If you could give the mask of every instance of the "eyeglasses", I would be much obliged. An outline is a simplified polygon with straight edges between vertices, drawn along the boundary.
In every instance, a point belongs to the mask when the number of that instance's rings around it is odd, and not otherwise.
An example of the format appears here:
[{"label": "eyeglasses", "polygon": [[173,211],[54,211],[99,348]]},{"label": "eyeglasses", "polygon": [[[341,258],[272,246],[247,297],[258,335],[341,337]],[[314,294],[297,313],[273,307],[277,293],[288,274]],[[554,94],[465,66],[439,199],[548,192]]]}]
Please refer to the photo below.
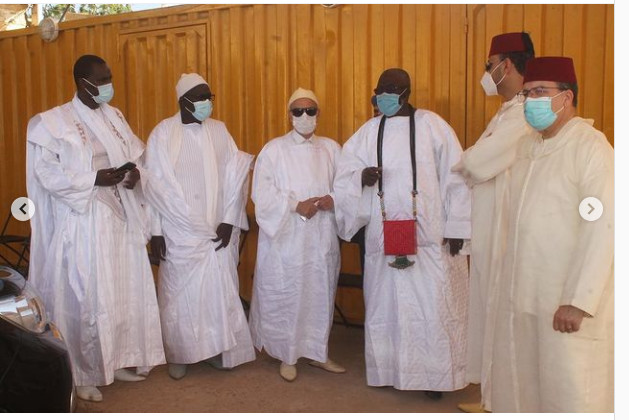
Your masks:
[{"label": "eyeglasses", "polygon": [[184,100],[185,99],[192,103],[196,101],[203,101],[207,99],[209,99],[212,103],[214,100],[216,95],[214,94],[210,94],[209,96],[205,95],[201,95],[194,97],[193,96],[191,100],[190,98],[184,96]]},{"label": "eyeglasses", "polygon": [[307,108],[294,108],[290,110],[293,116],[297,117],[301,117],[302,116],[304,112],[309,116],[314,116],[317,114],[318,108],[314,107],[309,107]]},{"label": "eyeglasses", "polygon": [[400,87],[396,85],[392,84],[388,84],[386,85],[377,87],[373,90],[376,95],[379,95],[383,93],[389,93],[402,94],[408,89],[405,87]]},{"label": "eyeglasses", "polygon": [[518,93],[519,96],[525,98],[532,97],[536,98],[537,97],[541,97],[546,96],[547,90],[552,90],[550,89],[559,90],[565,90],[558,87],[543,86],[539,86],[531,89],[524,89]]}]

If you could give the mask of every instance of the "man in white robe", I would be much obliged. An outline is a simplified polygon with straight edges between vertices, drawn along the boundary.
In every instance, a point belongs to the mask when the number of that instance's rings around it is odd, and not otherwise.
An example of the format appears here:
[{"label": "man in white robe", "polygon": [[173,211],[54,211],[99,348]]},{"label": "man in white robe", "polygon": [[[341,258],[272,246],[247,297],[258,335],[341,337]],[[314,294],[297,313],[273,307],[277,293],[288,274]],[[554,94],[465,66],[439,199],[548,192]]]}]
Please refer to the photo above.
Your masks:
[{"label": "man in white robe", "polygon": [[[593,122],[576,116],[577,82],[572,59],[565,57],[542,57],[530,60],[526,66],[523,89],[525,118],[535,131],[525,137],[518,149],[516,162],[511,169],[508,242],[502,274],[493,349],[491,407],[493,412],[613,412],[613,345],[614,167],[613,150],[603,134],[591,126]],[[602,215],[596,220],[588,221],[590,211],[587,204],[580,210],[580,203],[590,196],[602,202]]]},{"label": "man in white robe", "polygon": [[530,129],[524,118],[523,103],[518,94],[522,89],[523,76],[526,62],[534,56],[534,49],[529,34],[522,32],[500,34],[493,37],[484,75],[480,82],[487,96],[500,95],[504,102],[476,143],[463,153],[461,162],[452,169],[463,174],[472,190],[472,228],[471,251],[470,294],[467,352],[467,381],[481,384],[481,403],[459,404],[460,409],[467,412],[482,412],[490,409],[490,387],[491,352],[496,310],[496,295],[501,263],[506,244],[506,217],[504,213],[508,200],[506,195],[509,177],[509,167],[514,163],[519,139]]},{"label": "man in white robe", "polygon": [[[403,390],[424,390],[430,398],[439,399],[443,392],[466,387],[465,366],[468,284],[467,257],[459,254],[465,240],[470,238],[470,193],[462,177],[450,169],[461,159],[462,149],[452,128],[436,114],[425,110],[413,110],[408,101],[411,85],[409,74],[401,69],[390,69],[382,72],[375,90],[378,108],[386,117],[383,135],[382,167],[377,166],[377,137],[382,116],[369,120],[345,143],[338,165],[334,184],[337,221],[342,238],[349,240],[362,226],[366,226],[366,249],[364,278],[365,318],[365,351],[368,386],[391,386]],[[384,255],[383,214],[376,184],[381,176],[387,220],[413,220],[413,206],[417,208],[415,228],[416,239],[415,253],[408,255],[411,266],[402,269],[390,266],[396,256]],[[410,142],[410,118],[414,118],[416,137],[416,179],[418,193],[414,201]]]},{"label": "man in white robe", "polygon": [[312,91],[298,88],[288,101],[288,113],[294,129],[288,133],[267,143],[256,160],[252,192],[257,222],[260,228],[250,319],[250,325],[255,346],[281,361],[280,376],[290,382],[297,378],[296,363],[301,356],[312,359],[310,364],[334,373],[344,373],[345,369],[328,358],[328,340],[333,319],[335,294],[340,265],[340,255],[334,211],[334,195],[332,186],[336,162],[340,147],[335,140],[314,135],[320,104]]},{"label": "man in white robe", "polygon": [[175,379],[184,378],[188,365],[206,360],[218,368],[231,368],[255,359],[255,353],[238,290],[238,243],[241,229],[248,230],[248,224],[245,209],[250,171],[253,156],[240,151],[223,123],[211,118],[213,96],[206,81],[198,73],[182,74],[176,88],[180,111],[159,123],[150,134],[147,150],[146,165],[150,175],[147,196],[157,215],[151,245],[152,253],[162,259],[159,270],[158,295],[164,343],[170,376]]},{"label": "man in white robe", "polygon": [[[144,208],[142,191],[146,184],[141,167],[144,145],[134,134],[119,110],[106,104],[112,98],[111,71],[100,57],[87,55],[79,58],[73,67],[77,92],[72,101],[37,115],[30,120],[27,133],[27,185],[29,197],[37,207],[31,223],[31,259],[29,279],[39,290],[52,319],[57,323],[69,348],[78,398],[101,402],[103,394],[95,387],[111,384],[113,380],[134,381],[144,380],[151,366],[165,363],[154,282],[146,248],[149,237],[150,223]],[[128,162],[136,163],[138,168],[128,171],[114,170]],[[126,370],[127,366],[137,368],[137,374]]]}]

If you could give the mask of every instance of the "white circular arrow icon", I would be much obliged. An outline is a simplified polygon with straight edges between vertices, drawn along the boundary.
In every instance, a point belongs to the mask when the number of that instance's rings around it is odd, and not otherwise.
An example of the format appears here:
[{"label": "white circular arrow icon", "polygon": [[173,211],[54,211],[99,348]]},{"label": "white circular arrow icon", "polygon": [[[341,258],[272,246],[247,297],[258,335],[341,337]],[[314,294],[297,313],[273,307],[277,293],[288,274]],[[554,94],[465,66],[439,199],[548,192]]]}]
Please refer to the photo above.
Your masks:
[{"label": "white circular arrow icon", "polygon": [[26,221],[30,220],[33,216],[35,212],[35,205],[31,200],[26,197],[19,197],[13,201],[11,207],[11,211],[14,218],[20,221]]},{"label": "white circular arrow icon", "polygon": [[579,212],[582,218],[587,221],[595,221],[599,219],[602,215],[604,210],[601,201],[594,197],[587,197],[580,202],[579,208]]}]

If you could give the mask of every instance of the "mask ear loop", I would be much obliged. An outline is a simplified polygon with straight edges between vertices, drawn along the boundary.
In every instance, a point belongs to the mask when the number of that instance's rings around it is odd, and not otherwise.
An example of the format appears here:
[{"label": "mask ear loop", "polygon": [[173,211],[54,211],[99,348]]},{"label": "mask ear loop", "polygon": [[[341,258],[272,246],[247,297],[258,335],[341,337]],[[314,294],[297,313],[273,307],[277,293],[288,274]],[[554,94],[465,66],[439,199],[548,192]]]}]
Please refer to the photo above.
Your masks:
[{"label": "mask ear loop", "polygon": [[[189,110],[186,106],[183,107],[191,114],[193,114],[196,110],[196,105],[195,107],[195,111],[193,111]],[[194,103],[184,96],[183,98],[186,99],[186,100],[194,105]]]},{"label": "mask ear loop", "polygon": [[408,87],[404,89],[398,96],[398,104],[402,105],[401,104],[401,100],[402,96],[408,89]]},{"label": "mask ear loop", "polygon": [[[505,62],[506,58],[505,59],[501,61],[499,65],[494,68],[490,74],[491,77],[495,71]],[[496,83],[495,83],[497,87],[502,81],[503,81],[506,76],[506,73],[504,73],[502,78]],[[492,79],[493,81],[493,76]]]},{"label": "mask ear loop", "polygon": [[82,79],[93,87],[97,89],[98,92],[97,95],[93,95],[87,88],[84,88],[86,91],[91,97],[94,101],[94,98],[100,95],[100,89],[95,85],[84,78],[82,78]]},{"label": "mask ear loop", "polygon": [[[565,109],[565,105],[564,105],[556,112],[553,113],[556,115],[557,115]],[[555,95],[551,98],[551,100],[560,95],[566,92],[566,90],[565,90]],[[552,103],[551,101],[551,105],[552,107]]]}]

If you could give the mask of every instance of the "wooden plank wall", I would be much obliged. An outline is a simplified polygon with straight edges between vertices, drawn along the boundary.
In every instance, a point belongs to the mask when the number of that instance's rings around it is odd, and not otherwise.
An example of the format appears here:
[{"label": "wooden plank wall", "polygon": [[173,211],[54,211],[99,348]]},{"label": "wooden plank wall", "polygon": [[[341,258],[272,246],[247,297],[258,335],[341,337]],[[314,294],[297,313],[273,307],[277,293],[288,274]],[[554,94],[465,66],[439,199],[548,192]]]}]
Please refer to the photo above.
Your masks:
[{"label": "wooden plank wall", "polygon": [[[13,198],[25,195],[24,158],[26,123],[34,114],[70,100],[74,92],[72,65],[80,55],[90,53],[102,56],[112,69],[116,94],[111,104],[121,109],[138,135],[145,140],[156,123],[177,111],[174,85],[182,72],[198,72],[206,77],[216,97],[214,117],[224,121],[240,148],[255,155],[267,141],[290,130],[285,104],[292,91],[299,86],[314,89],[322,105],[318,133],[344,142],[371,114],[370,98],[380,72],[388,67],[403,67],[412,75],[412,104],[435,111],[452,124],[463,146],[472,145],[499,104],[496,98],[485,98],[479,83],[491,36],[504,31],[530,30],[539,54],[571,54],[575,59],[581,90],[578,111],[596,120],[595,126],[604,131],[613,145],[613,5],[343,5],[332,8],[315,5],[282,5],[185,6],[62,23],[59,38],[50,44],[41,41],[36,28],[0,33],[0,218],[7,214]],[[242,295],[249,299],[256,251],[257,230],[254,226],[247,240],[240,269]],[[340,291],[338,299],[351,319],[361,320],[363,311],[360,291]],[[343,270],[357,272],[359,263],[354,249],[344,251]],[[15,231],[27,232],[27,223],[12,222]],[[253,215],[252,203],[247,210]]]}]

